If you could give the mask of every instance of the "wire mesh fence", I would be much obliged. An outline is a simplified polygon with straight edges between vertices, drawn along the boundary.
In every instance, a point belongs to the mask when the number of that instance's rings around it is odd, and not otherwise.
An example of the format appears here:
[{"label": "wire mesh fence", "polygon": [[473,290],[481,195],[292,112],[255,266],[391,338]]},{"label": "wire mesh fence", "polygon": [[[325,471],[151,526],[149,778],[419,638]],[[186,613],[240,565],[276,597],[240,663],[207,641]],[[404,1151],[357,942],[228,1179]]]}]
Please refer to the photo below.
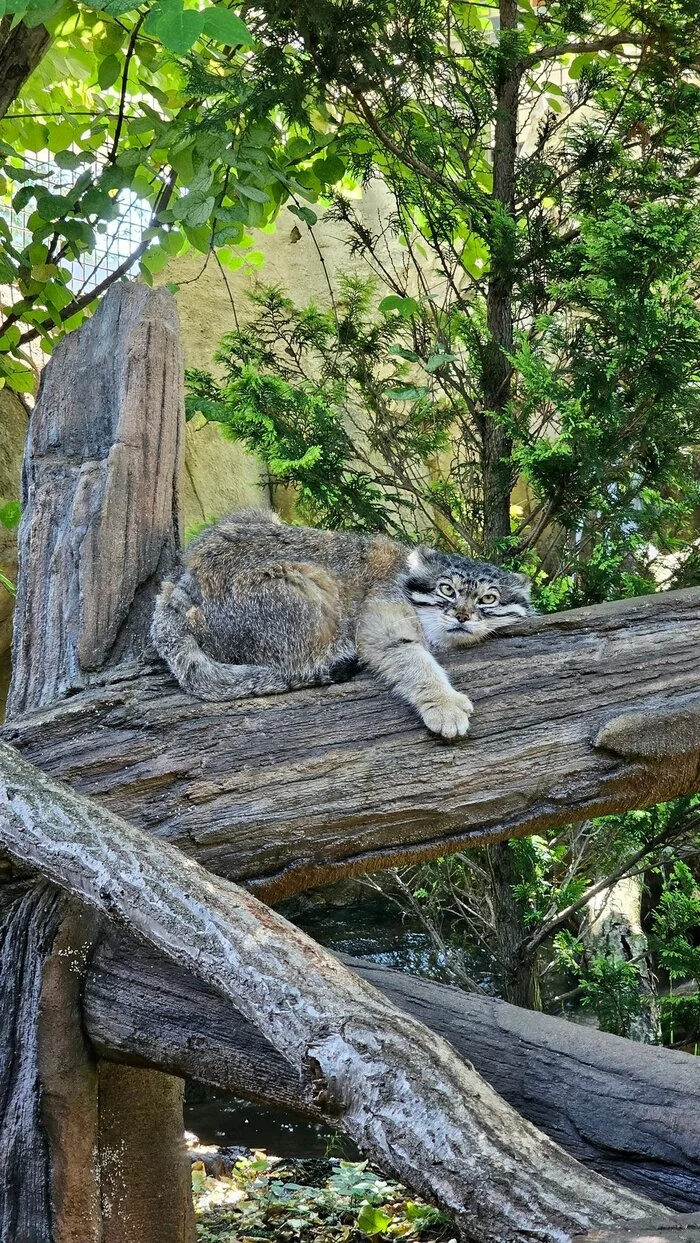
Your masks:
[{"label": "wire mesh fence", "polygon": [[[121,191],[117,198],[118,214],[113,221],[96,225],[96,247],[77,258],[61,260],[61,266],[70,270],[69,287],[76,296],[90,292],[119,267],[136,249],[150,220],[151,210],[148,204],[129,191]],[[50,193],[61,194],[71,188],[75,180],[75,172],[60,168],[42,153],[34,157],[26,154],[25,163],[34,169],[38,178]],[[34,208],[32,202],[16,211],[9,196],[5,199],[0,198],[0,214],[11,230],[13,243],[20,251],[31,242],[32,234],[27,224]],[[3,293],[3,301],[11,304],[22,295],[16,290],[6,289]],[[97,160],[90,170],[96,178],[102,168]]]}]

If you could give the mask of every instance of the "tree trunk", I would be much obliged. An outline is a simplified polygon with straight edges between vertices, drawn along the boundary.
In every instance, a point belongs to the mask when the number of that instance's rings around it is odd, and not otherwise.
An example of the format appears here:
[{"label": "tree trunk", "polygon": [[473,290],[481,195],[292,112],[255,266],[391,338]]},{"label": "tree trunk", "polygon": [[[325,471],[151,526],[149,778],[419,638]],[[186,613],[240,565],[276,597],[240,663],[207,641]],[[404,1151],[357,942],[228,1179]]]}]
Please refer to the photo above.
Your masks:
[{"label": "tree trunk", "polygon": [[[182,364],[174,302],[168,293],[134,285],[114,288],[91,321],[60,343],[43,375],[36,407],[31,418],[23,472],[23,513],[19,537],[20,561],[8,714],[12,718],[55,701],[81,686],[87,673],[145,652],[152,599],[162,573],[173,564],[178,544],[177,499],[182,428]],[[192,1243],[194,1231],[186,1155],[171,1144],[163,1148],[169,1212],[158,1211],[157,1196],[129,1149],[147,1133],[183,1131],[181,1085],[174,1083],[164,1093],[160,1074],[141,1072],[142,1095],[131,1094],[130,1110],[101,1109],[97,1064],[84,1048],[78,1020],[80,975],[91,941],[83,918],[70,921],[62,914],[64,900],[38,884],[23,905],[32,909],[31,976],[42,997],[50,987],[50,1022],[22,995],[11,1000],[0,1018],[8,1065],[33,1048],[35,1074],[22,1079],[23,1106],[5,1116],[8,1150],[27,1148],[28,1177],[36,1178],[42,1194],[22,1197],[27,1232],[14,1235],[13,1205],[7,1200],[0,1215],[0,1239],[15,1237],[45,1243],[134,1243],[133,1224],[139,1222],[138,1243]],[[121,1067],[106,1072],[112,1101],[127,1099],[133,1074]],[[101,1208],[117,1197],[124,1211],[103,1221]],[[11,977],[11,998],[20,991],[22,974]]]},{"label": "tree trunk", "polygon": [[[353,1138],[360,1149],[413,1188],[453,1213],[462,1236],[476,1243],[561,1243],[589,1227],[628,1222],[643,1224],[651,1203],[589,1172],[511,1110],[443,1040],[390,1005],[319,946],[249,894],[187,860],[172,846],[127,824],[31,767],[6,745],[0,743],[0,845],[17,865],[40,869],[47,878],[126,927],[222,993],[296,1070],[319,1113]],[[673,1224],[673,1213],[661,1217]]]},{"label": "tree trunk", "polygon": [[485,413],[480,420],[481,454],[484,518],[484,550],[486,556],[498,555],[498,544],[510,535],[510,496],[513,482],[511,461],[512,442],[504,425],[503,417],[511,397],[511,364],[507,356],[513,349],[512,297],[516,236],[514,215],[515,175],[520,82],[522,71],[512,55],[510,65],[504,37],[517,29],[518,15],[517,0],[499,0],[500,33],[504,68],[496,86],[496,109],[494,130],[492,199],[495,209],[490,240],[490,272],[487,296],[487,318],[488,340],[484,348],[482,368]]},{"label": "tree trunk", "polygon": [[[379,965],[341,956],[341,961],[400,1008],[447,1040],[514,1109],[593,1169],[666,1206],[685,1213],[700,1208],[700,1063],[685,1053],[638,1044],[549,1016],[528,1012],[492,998],[391,971]],[[190,1077],[264,1104],[282,1107],[316,1118],[320,1117],[298,1073],[241,1014],[231,1008],[219,992],[115,927],[107,926],[88,968],[83,996],[83,1020],[90,1039],[102,1055],[123,1058]]]},{"label": "tree trunk", "polygon": [[[132,665],[115,670],[64,703],[3,727],[2,735],[36,765],[96,797],[115,812],[173,842],[213,870],[249,885],[270,901],[343,876],[431,858],[514,835],[550,831],[559,825],[693,793],[700,787],[700,699],[697,666],[700,643],[700,589],[690,589],[532,619],[508,637],[495,638],[446,663],[456,685],[476,702],[472,730],[463,745],[445,746],[430,738],[408,709],[367,676],[346,684],[227,704],[203,703],[180,693],[167,673]],[[37,608],[47,586],[36,582]]]},{"label": "tree trunk", "polygon": [[99,1070],[101,1200],[104,1225],[102,1243],[191,1243],[195,1234],[190,1165],[185,1149],[183,1130],[184,1081],[169,1074],[102,1061]]},{"label": "tree trunk", "polygon": [[621,1012],[618,1022],[608,1028],[633,1040],[654,1044],[659,1043],[661,1038],[659,1003],[646,939],[641,922],[641,907],[643,891],[642,877],[628,877],[594,897],[586,908],[587,921],[583,935],[588,957],[600,955],[613,962],[635,962],[639,975],[640,1012],[629,1015]]},{"label": "tree trunk", "polygon": [[504,997],[508,1002],[526,1009],[540,1011],[542,1007],[537,955],[526,952],[527,932],[523,924],[522,909],[513,892],[514,888],[522,878],[517,870],[514,852],[506,841],[486,848],[491,882],[489,892],[493,902],[497,955],[502,973]]},{"label": "tree trunk", "polygon": [[13,29],[13,15],[8,15],[0,18],[0,119],[5,116],[8,109],[18,96],[25,81],[41,61],[51,42],[51,34],[42,24],[30,27],[20,21]]}]

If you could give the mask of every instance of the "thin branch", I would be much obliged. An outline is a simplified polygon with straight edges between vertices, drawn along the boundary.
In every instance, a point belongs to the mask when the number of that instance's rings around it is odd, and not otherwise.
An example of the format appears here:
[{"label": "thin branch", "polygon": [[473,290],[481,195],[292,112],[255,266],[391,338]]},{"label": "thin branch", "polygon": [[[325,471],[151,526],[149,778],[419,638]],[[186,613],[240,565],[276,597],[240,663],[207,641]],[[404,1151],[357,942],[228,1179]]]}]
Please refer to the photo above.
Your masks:
[{"label": "thin branch", "polygon": [[126,51],[122,77],[117,121],[112,145],[106,160],[111,165],[115,162],[124,121],[129,70],[131,61],[134,54],[137,39],[147,13],[140,14],[133,28]]},{"label": "thin branch", "polygon": [[543,48],[526,56],[519,63],[524,70],[539,64],[542,60],[556,59],[564,55],[578,55],[610,50],[624,43],[639,45],[643,42],[642,36],[627,30],[622,30],[595,40],[579,42],[568,42],[549,47]]}]

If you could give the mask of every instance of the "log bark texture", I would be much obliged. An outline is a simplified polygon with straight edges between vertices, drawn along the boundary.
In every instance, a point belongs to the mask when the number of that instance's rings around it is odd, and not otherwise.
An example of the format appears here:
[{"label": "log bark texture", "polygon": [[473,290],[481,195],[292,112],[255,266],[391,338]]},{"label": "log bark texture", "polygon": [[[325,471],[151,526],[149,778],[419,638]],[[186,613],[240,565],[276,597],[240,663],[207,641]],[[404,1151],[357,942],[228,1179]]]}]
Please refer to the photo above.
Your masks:
[{"label": "log bark texture", "polygon": [[0,18],[0,119],[5,116],[8,109],[17,98],[25,81],[40,62],[51,41],[51,36],[47,28],[41,24],[31,27],[22,22],[14,26],[12,13]]},{"label": "log bark texture", "polygon": [[[6,888],[0,931],[0,999],[2,1018],[0,1030],[0,1241],[10,1243],[17,1239],[32,1239],[34,1243],[50,1243],[51,1197],[51,1173],[48,1141],[42,1125],[40,1098],[34,1087],[39,1075],[38,1025],[44,969],[58,931],[61,896],[48,885],[35,886],[28,900],[23,887],[17,896]],[[14,1037],[18,1029],[29,1038],[15,1044]]]},{"label": "log bark texture", "polygon": [[[373,963],[341,956],[341,961],[401,1009],[446,1039],[511,1106],[582,1162],[651,1199],[685,1214],[700,1208],[700,1060],[664,1048],[644,1046],[560,1019],[528,1012],[504,1002],[392,971]],[[109,924],[89,964],[83,996],[83,1020],[92,1043],[103,1056],[124,1058],[223,1088],[245,1098],[319,1117],[300,1075],[214,988]]]},{"label": "log bark texture", "polygon": [[[563,1243],[574,1233],[597,1226],[643,1222],[651,1202],[589,1172],[519,1116],[441,1039],[395,1008],[318,945],[242,889],[212,875],[172,846],[130,825],[31,767],[5,744],[0,744],[0,846],[17,865],[40,869],[48,879],[126,927],[223,994],[296,1070],[320,1114],[348,1133],[361,1149],[412,1187],[453,1212],[462,1235],[475,1243]],[[660,1214],[673,1225],[673,1213]]]},{"label": "log bark texture", "polygon": [[[10,717],[55,700],[81,687],[87,672],[145,651],[153,596],[163,573],[172,566],[179,544],[177,492],[180,471],[183,412],[182,361],[175,304],[170,294],[135,285],[113,288],[91,320],[60,343],[45,370],[30,425],[23,471],[18,591],[13,648],[13,675],[8,704]],[[25,1195],[21,1178],[16,1178],[25,1219],[16,1235],[11,1201],[0,1206],[0,1237],[54,1243],[188,1243],[195,1237],[185,1150],[162,1146],[162,1165],[168,1158],[168,1211],[154,1212],[154,1197],[131,1151],[148,1131],[183,1132],[181,1084],[162,1091],[163,1074],[140,1071],[141,1092],[126,1115],[106,1107],[106,1093],[98,1091],[98,1066],[84,1042],[79,1016],[81,972],[97,922],[83,912],[63,913],[65,898],[38,881],[22,905],[30,914],[26,975],[40,990],[38,1009],[18,967],[8,973],[9,1001],[0,1018],[7,1067],[23,1063],[31,1049],[34,1070],[19,1081],[14,1094],[22,1104],[5,1116],[6,1151],[21,1150],[41,1194]],[[132,1071],[111,1065],[106,1073],[113,1099],[127,1096]],[[122,1212],[102,1218],[109,1199],[121,1201]]]},{"label": "log bark texture", "polygon": [[231,704],[206,704],[181,694],[166,673],[123,666],[65,703],[6,726],[3,735],[33,763],[188,853],[213,871],[252,886],[269,901],[335,878],[409,860],[419,860],[513,835],[544,831],[566,822],[652,803],[700,789],[700,690],[697,671],[700,646],[700,589],[689,589],[538,618],[449,662],[453,681],[476,702],[472,733],[462,745],[442,745],[429,736],[407,708],[366,675],[344,685]]},{"label": "log bark texture", "polygon": [[13,644],[13,678],[7,705],[8,719],[55,701],[83,687],[87,674],[146,651],[153,599],[160,581],[173,565],[179,548],[178,491],[182,463],[184,415],[181,347],[175,302],[169,292],[135,284],[113,286],[90,321],[60,342],[44,372],[29,430],[22,480],[23,513],[19,531],[20,560]]}]

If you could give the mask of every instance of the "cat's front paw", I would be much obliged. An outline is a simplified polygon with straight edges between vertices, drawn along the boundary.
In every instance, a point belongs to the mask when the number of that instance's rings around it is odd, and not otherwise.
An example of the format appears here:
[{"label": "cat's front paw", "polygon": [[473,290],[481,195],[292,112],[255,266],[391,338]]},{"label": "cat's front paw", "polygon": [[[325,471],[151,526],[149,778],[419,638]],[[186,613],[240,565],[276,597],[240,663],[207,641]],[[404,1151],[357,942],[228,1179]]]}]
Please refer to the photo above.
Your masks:
[{"label": "cat's front paw", "polygon": [[450,740],[465,736],[469,729],[470,715],[473,711],[473,705],[466,695],[455,691],[452,695],[443,699],[439,702],[421,708],[421,715],[424,723],[431,732],[442,737]]}]

